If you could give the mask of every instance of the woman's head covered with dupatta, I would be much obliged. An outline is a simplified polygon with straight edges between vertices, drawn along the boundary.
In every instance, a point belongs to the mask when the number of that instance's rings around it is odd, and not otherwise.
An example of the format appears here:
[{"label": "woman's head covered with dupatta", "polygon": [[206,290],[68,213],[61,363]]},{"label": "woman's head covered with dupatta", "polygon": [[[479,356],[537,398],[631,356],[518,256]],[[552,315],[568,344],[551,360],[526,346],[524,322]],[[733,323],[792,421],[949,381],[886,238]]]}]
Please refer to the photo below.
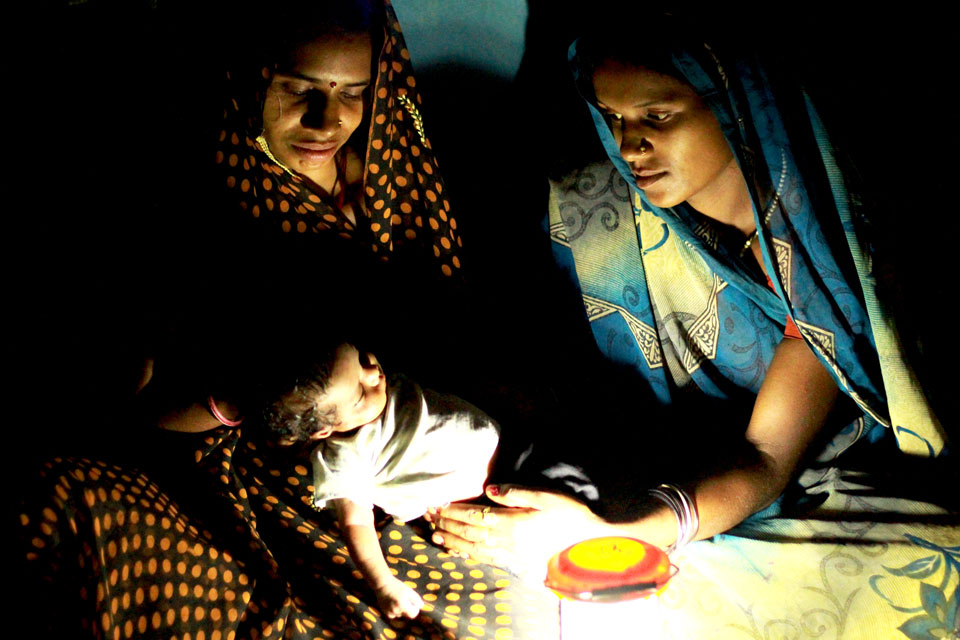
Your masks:
[{"label": "woman's head covered with dupatta", "polygon": [[748,194],[734,154],[714,113],[674,64],[670,52],[679,44],[685,44],[690,35],[677,29],[668,18],[640,21],[648,26],[640,31],[614,26],[612,32],[587,34],[577,43],[582,77],[581,88],[605,117],[621,156],[629,167],[634,182],[651,204],[665,209],[685,202],[701,213],[728,223],[730,210],[744,209],[748,224],[752,222]]},{"label": "woman's head covered with dupatta", "polygon": [[227,74],[227,101],[215,159],[225,174],[230,217],[242,212],[259,234],[347,239],[350,247],[374,253],[380,260],[410,264],[447,277],[459,275],[461,241],[433,151],[424,129],[420,93],[400,27],[388,0],[290,0],[263,13],[262,37],[252,46],[243,42],[244,53]]},{"label": "woman's head covered with dupatta", "polygon": [[371,7],[355,2],[322,2],[303,7],[285,7],[272,17],[274,40],[268,42],[265,67],[270,75],[263,102],[262,115],[263,139],[277,161],[330,192],[337,178],[336,154],[360,126],[369,107],[369,89],[377,71],[372,59],[374,47],[382,44],[382,26]]},{"label": "woman's head covered with dupatta", "polygon": [[[623,290],[662,292],[679,274],[652,267],[667,256],[687,256],[689,264],[709,275],[698,285],[716,300],[712,330],[696,337],[696,357],[683,370],[704,392],[721,398],[735,392],[728,388],[750,388],[764,376],[738,379],[739,352],[725,347],[726,342],[748,344],[767,334],[775,347],[783,332],[766,328],[769,321],[782,328],[788,316],[841,389],[873,423],[894,427],[901,449],[931,455],[943,447],[944,437],[912,375],[889,319],[876,295],[869,244],[865,239],[865,197],[857,175],[837,152],[811,99],[783,61],[781,49],[769,49],[710,24],[708,36],[696,23],[670,16],[645,15],[629,8],[588,28],[569,50],[573,74],[606,155],[630,193],[626,202],[637,220],[638,235],[585,234],[576,216],[563,225],[574,256],[618,256],[613,269],[631,284]],[[647,296],[628,298],[578,262],[577,269],[583,295],[630,310],[635,318],[653,317]],[[662,367],[640,363],[638,369],[660,388],[667,388]],[[885,385],[887,376],[902,376],[903,385]],[[673,311],[665,297],[658,312],[663,316]],[[750,316],[736,316],[737,309],[752,309]],[[614,359],[630,356],[611,352]]]}]

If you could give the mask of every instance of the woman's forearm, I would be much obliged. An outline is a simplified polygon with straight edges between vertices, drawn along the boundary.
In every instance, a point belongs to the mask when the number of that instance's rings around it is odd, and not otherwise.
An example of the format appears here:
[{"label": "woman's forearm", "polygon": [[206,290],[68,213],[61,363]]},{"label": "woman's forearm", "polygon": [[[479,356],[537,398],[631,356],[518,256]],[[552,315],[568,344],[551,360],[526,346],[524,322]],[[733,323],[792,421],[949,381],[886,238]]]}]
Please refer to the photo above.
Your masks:
[{"label": "woman's forearm", "polygon": [[[699,529],[693,540],[705,539],[726,531],[735,526],[751,515],[772,503],[783,489],[786,483],[773,481],[766,470],[759,468],[737,468],[725,471],[706,479],[686,489],[695,502],[699,518]],[[674,544],[680,534],[678,520],[672,509],[651,496],[650,501],[656,501],[651,512],[632,522],[606,525],[616,534],[640,539],[664,548]]]},{"label": "woman's forearm", "polygon": [[[206,406],[198,402],[187,406],[168,411],[159,417],[157,425],[161,428],[173,431],[188,432],[201,432],[221,427],[222,423],[212,415]],[[235,416],[235,410],[231,408],[230,414]],[[223,402],[217,406],[224,407]]]},{"label": "woman's forearm", "polygon": [[[699,519],[699,529],[693,540],[705,539],[726,531],[735,526],[751,515],[772,503],[785,487],[787,480],[774,478],[769,469],[760,466],[752,468],[736,468],[721,472],[694,485],[689,492],[695,502]],[[641,539],[665,548],[677,541],[680,526],[674,511],[665,504],[658,503],[653,512],[633,522],[617,525],[621,534]]]},{"label": "woman's forearm", "polygon": [[151,381],[137,397],[138,410],[142,416],[163,429],[182,432],[202,432],[221,427],[226,424],[216,417],[210,405],[211,401],[215,403],[216,412],[230,423],[239,418],[239,409],[231,402],[222,398],[214,399],[209,398],[204,402],[185,403],[184,398],[199,395],[194,391],[186,391],[178,388],[170,389]]},{"label": "woman's forearm", "polygon": [[[735,459],[726,460],[724,468],[687,488],[699,515],[699,530],[694,539],[703,539],[726,531],[773,502],[785,488],[811,441],[825,422],[838,392],[835,383],[804,342],[797,340],[784,340],[777,350],[757,398],[743,444]],[[487,487],[487,497],[502,506],[491,510],[469,504],[450,504],[429,518],[438,528],[432,540],[454,550],[496,564],[527,561],[540,562],[540,555],[553,553],[579,540],[608,535],[627,535],[667,548],[678,540],[678,520],[671,508],[650,496],[651,511],[635,521],[623,524],[606,522],[576,500],[548,492],[509,486],[505,487]]]},{"label": "woman's forearm", "polygon": [[[741,455],[722,470],[688,488],[696,504],[700,526],[695,539],[704,539],[726,531],[772,503],[786,487],[807,447],[825,422],[838,393],[835,383],[806,344],[799,340],[785,339],[778,348],[756,400]],[[672,510],[662,504],[652,514],[620,527],[627,534],[663,546],[671,544],[677,539],[678,527],[677,520]]]}]

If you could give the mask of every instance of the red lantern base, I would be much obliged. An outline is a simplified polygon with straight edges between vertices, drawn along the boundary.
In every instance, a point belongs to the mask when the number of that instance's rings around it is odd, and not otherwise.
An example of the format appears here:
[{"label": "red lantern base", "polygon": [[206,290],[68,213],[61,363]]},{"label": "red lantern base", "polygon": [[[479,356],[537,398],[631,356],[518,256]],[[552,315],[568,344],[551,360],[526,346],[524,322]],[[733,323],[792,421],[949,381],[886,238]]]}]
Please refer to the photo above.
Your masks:
[{"label": "red lantern base", "polygon": [[545,585],[562,597],[580,601],[603,602],[615,602],[640,598],[659,592],[676,572],[676,567],[670,563],[668,556],[659,548],[639,540],[623,537],[604,537],[584,541],[567,548],[550,559]]}]

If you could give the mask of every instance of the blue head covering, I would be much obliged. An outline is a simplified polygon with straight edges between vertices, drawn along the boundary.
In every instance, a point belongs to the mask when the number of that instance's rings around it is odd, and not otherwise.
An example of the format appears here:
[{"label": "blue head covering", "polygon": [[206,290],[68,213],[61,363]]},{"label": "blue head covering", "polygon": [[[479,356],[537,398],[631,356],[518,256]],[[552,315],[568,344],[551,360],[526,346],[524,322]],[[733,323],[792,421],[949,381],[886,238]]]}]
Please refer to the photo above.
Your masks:
[{"label": "blue head covering", "polygon": [[[620,212],[593,217],[585,212],[599,208],[555,197],[551,229],[558,260],[575,272],[599,348],[612,360],[631,365],[648,380],[662,403],[673,403],[677,386],[690,382],[709,396],[729,398],[744,390],[758,391],[788,315],[839,386],[865,413],[853,439],[872,424],[894,426],[901,447],[916,453],[935,454],[944,446],[942,432],[904,360],[893,324],[876,299],[869,255],[858,239],[859,203],[837,165],[833,149],[811,101],[798,86],[773,76],[754,56],[723,57],[706,44],[678,45],[667,52],[671,73],[685,80],[713,111],[745,177],[751,196],[764,266],[775,288],[771,290],[736,250],[723,245],[707,220],[685,204],[665,209],[652,205],[636,184],[603,115],[594,103],[593,93],[575,42],[568,53],[575,77],[588,104],[596,129],[613,169],[609,172],[608,204]],[[703,288],[702,306],[682,309],[698,286]],[[637,228],[622,224],[631,204]],[[600,170],[589,179],[604,183],[607,175]],[[584,194],[580,186],[567,186],[565,193]]]}]

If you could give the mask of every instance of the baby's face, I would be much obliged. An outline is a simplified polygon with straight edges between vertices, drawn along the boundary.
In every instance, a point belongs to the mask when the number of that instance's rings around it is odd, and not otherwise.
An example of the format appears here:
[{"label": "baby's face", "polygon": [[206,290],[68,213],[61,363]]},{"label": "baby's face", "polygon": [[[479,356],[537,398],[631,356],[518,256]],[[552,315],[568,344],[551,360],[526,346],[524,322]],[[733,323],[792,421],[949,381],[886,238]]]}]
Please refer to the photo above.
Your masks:
[{"label": "baby's face", "polygon": [[352,345],[344,344],[338,348],[327,390],[317,402],[318,413],[332,415],[334,424],[323,428],[310,436],[313,440],[325,438],[336,432],[347,432],[377,420],[383,412],[386,405],[386,385],[384,373],[375,356],[371,353],[361,354]]}]

